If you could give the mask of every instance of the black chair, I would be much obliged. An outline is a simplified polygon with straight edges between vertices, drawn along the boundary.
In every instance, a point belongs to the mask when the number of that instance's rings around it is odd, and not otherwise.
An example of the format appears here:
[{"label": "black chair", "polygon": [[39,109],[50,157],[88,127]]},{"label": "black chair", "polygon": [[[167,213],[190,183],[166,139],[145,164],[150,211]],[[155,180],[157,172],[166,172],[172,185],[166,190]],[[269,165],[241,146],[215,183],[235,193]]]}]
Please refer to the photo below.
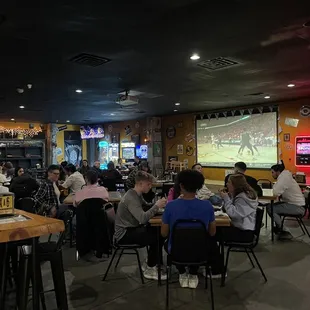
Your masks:
[{"label": "black chair", "polygon": [[[205,285],[206,290],[208,286],[208,279],[207,275],[209,275],[210,281],[211,305],[213,310],[214,310],[214,301],[212,277],[212,272],[211,267],[208,263],[210,253],[209,252],[208,242],[209,236],[204,223],[199,220],[179,220],[173,225],[171,237],[171,248],[170,252],[167,256],[167,267],[166,271],[168,276],[170,273],[170,269],[172,265],[194,266],[205,266],[206,270]],[[169,277],[167,277],[166,284],[166,309],[169,309]]]},{"label": "black chair", "polygon": [[124,255],[136,255],[142,284],[144,284],[144,280],[139,252],[138,250],[145,247],[135,244],[129,244],[125,245],[123,244],[119,244],[115,241],[113,245],[113,240],[115,220],[115,213],[113,205],[109,204],[106,204],[103,209],[105,214],[105,220],[106,222],[105,227],[107,227],[107,232],[109,236],[110,242],[114,249],[114,252],[111,259],[107,269],[101,281],[105,281],[115,258],[119,252],[119,256],[115,265],[114,269],[116,270],[120,261],[121,257]]},{"label": "black chair", "polygon": [[[282,219],[281,226],[281,230],[283,230],[284,222],[286,220],[296,220],[299,225],[303,233],[303,235],[307,234],[310,239],[310,235],[308,230],[305,225],[303,221],[303,217],[306,215],[308,207],[308,202],[304,207],[305,210],[303,215],[285,214],[283,214],[279,213],[279,217],[280,215]],[[309,201],[309,196],[308,199]]]},{"label": "black chair", "polygon": [[[264,279],[267,283],[267,279],[265,274],[255,254],[254,249],[257,245],[259,241],[260,233],[264,211],[262,209],[258,208],[256,214],[256,219],[255,228],[253,236],[253,241],[248,243],[235,241],[233,242],[225,242],[225,240],[224,239],[225,244],[228,248],[227,255],[226,253],[225,273],[226,275],[228,266],[229,256],[230,252],[242,252],[246,253],[250,261],[253,268],[255,268],[255,266],[251,257],[250,254],[253,256],[256,263],[259,268]],[[224,282],[225,284],[225,279]]]},{"label": "black chair", "polygon": [[[45,298],[44,294],[50,292],[55,291],[57,307],[57,309],[67,310],[68,308],[67,296],[64,272],[62,253],[62,245],[65,238],[66,230],[59,234],[59,237],[57,241],[52,241],[39,243],[37,249],[37,258],[36,273],[38,281],[38,289],[40,294],[41,302],[43,310],[46,310]],[[29,286],[32,279],[32,265],[31,261],[32,250],[32,246],[22,246],[20,254],[19,271],[19,283],[17,291],[18,293],[17,301],[19,310],[26,310],[27,308]],[[54,287],[54,289],[45,292],[43,282],[41,271],[41,263],[50,261]],[[69,219],[65,224],[65,228],[67,228],[69,224]]]}]

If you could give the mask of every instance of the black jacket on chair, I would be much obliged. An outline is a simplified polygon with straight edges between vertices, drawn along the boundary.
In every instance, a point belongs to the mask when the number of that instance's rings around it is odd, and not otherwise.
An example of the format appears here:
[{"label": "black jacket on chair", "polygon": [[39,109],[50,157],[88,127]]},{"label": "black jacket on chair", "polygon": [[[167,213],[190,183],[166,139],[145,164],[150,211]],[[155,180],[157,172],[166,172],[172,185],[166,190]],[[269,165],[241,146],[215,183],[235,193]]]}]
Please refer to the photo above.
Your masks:
[{"label": "black jacket on chair", "polygon": [[77,207],[76,212],[76,248],[80,256],[84,256],[86,254],[91,251],[96,251],[96,256],[100,258],[102,254],[109,254],[111,245],[106,225],[105,213],[103,207],[107,202],[99,198],[91,198],[83,200]]}]

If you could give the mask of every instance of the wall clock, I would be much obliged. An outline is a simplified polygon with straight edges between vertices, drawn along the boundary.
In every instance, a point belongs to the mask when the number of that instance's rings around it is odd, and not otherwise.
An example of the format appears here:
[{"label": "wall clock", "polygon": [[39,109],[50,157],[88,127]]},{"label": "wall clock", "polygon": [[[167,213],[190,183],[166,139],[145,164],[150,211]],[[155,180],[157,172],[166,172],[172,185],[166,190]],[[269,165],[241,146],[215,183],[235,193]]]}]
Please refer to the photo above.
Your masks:
[{"label": "wall clock", "polygon": [[166,130],[166,134],[167,138],[171,139],[175,137],[176,135],[176,130],[174,126],[169,126]]}]

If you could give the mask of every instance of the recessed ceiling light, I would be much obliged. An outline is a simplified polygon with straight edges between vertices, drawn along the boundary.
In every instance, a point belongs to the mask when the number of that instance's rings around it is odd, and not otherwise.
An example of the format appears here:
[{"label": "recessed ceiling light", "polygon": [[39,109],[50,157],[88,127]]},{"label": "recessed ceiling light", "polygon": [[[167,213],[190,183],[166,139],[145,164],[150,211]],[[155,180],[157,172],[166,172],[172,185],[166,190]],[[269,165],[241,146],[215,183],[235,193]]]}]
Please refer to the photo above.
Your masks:
[{"label": "recessed ceiling light", "polygon": [[15,121],[15,119],[13,118],[11,118],[11,121]]},{"label": "recessed ceiling light", "polygon": [[70,123],[70,120],[65,121],[68,123]]},{"label": "recessed ceiling light", "polygon": [[24,109],[26,107],[22,105],[18,107],[21,109]]},{"label": "recessed ceiling light", "polygon": [[174,112],[175,112],[179,111],[175,109]]},{"label": "recessed ceiling light", "polygon": [[290,88],[295,87],[295,84],[291,84],[293,83],[289,84],[286,86]]},{"label": "recessed ceiling light", "polygon": [[194,54],[189,58],[192,60],[196,60],[200,59],[200,56],[198,54]]},{"label": "recessed ceiling light", "polygon": [[113,116],[116,114],[112,113],[109,115]]},{"label": "recessed ceiling light", "polygon": [[79,89],[74,90],[77,92],[75,93],[82,93],[82,91],[83,90]]},{"label": "recessed ceiling light", "polygon": [[176,106],[180,106],[180,103],[175,103]]},{"label": "recessed ceiling light", "polygon": [[267,99],[270,99],[271,97],[268,95],[263,98]]}]

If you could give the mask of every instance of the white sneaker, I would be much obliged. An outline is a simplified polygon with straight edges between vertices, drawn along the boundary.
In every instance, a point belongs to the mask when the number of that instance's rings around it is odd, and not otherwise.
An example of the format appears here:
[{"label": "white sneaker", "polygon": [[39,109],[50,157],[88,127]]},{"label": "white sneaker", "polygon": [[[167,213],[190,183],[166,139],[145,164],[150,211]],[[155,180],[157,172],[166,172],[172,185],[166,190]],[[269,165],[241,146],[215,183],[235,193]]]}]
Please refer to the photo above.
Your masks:
[{"label": "white sneaker", "polygon": [[141,268],[143,272],[145,272],[148,266],[147,263],[147,258],[143,263]]},{"label": "white sneaker", "polygon": [[197,287],[199,282],[198,277],[197,275],[193,275],[189,274],[188,277],[188,287],[192,289],[198,288]]},{"label": "white sneaker", "polygon": [[[148,267],[148,265],[146,269],[143,273],[143,274],[146,279],[154,280],[158,280],[158,271],[156,266],[152,267]],[[161,280],[165,280],[167,279],[167,275],[162,270],[161,272]]]},{"label": "white sneaker", "polygon": [[189,281],[187,273],[183,273],[185,274],[180,274],[179,277],[179,281],[180,285],[182,288],[186,288],[189,287]]},{"label": "white sneaker", "polygon": [[[212,279],[220,279],[222,276],[222,274],[212,274]],[[206,273],[204,269],[202,272],[202,273],[204,277],[206,277]],[[227,272],[225,276],[226,278],[227,276]],[[208,277],[209,279],[209,274],[207,275]]]}]

